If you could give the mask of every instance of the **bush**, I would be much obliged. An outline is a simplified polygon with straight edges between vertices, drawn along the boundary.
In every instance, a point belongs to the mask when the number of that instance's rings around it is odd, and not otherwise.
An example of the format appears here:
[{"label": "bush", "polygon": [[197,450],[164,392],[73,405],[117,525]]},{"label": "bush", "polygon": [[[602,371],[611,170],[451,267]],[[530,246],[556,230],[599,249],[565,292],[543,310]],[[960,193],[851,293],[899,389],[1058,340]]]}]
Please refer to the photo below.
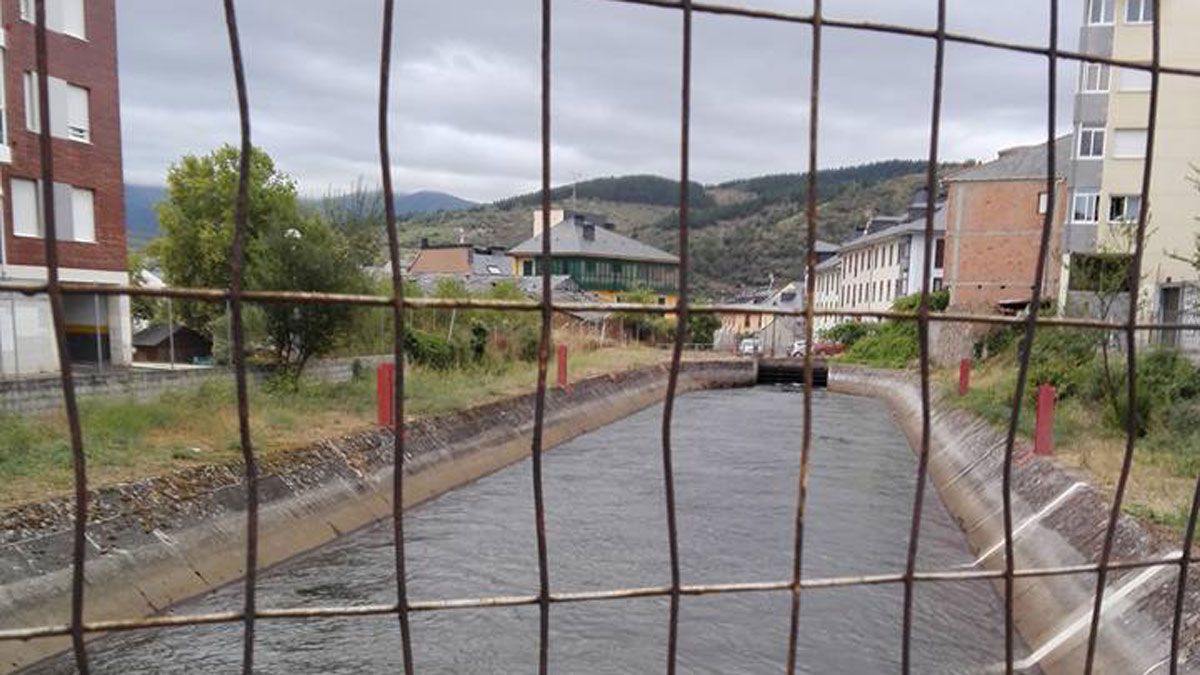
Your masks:
[{"label": "bush", "polygon": [[887,368],[904,368],[919,356],[918,328],[915,322],[911,321],[886,322],[857,341],[847,350],[842,358],[849,361]]},{"label": "bush", "polygon": [[[894,311],[915,312],[919,309],[921,295],[920,292],[897,298],[893,301],[893,307]],[[944,311],[948,307],[950,298],[949,291],[945,289],[936,291],[930,293],[929,298],[929,302],[930,310],[936,312]]]},{"label": "bush", "polygon": [[[1177,350],[1160,348],[1147,351],[1138,360],[1136,370],[1136,384],[1137,432],[1141,437],[1155,431],[1177,440],[1180,445],[1188,445],[1190,437],[1198,427],[1190,426],[1194,422],[1200,422],[1200,413],[1192,401],[1200,395],[1200,371]],[[1128,391],[1125,379],[1125,364],[1121,362],[1113,366],[1120,383],[1116,390],[1115,397],[1105,422],[1114,429],[1125,430],[1128,411]]]},{"label": "bush", "polygon": [[411,329],[406,331],[405,338],[405,352],[414,362],[434,369],[443,370],[455,367],[460,360],[461,353],[455,344],[439,335],[418,330]]},{"label": "bush", "polygon": [[821,332],[821,339],[840,344],[848,348],[852,347],[858,341],[878,328],[878,324],[872,324],[851,321],[839,324]]},{"label": "bush", "polygon": [[1064,328],[1045,328],[1037,331],[1030,356],[1028,396],[1036,396],[1036,385],[1053,384],[1060,399],[1079,395],[1090,390],[1089,384],[1095,381],[1096,358],[1101,336],[1096,331]]}]

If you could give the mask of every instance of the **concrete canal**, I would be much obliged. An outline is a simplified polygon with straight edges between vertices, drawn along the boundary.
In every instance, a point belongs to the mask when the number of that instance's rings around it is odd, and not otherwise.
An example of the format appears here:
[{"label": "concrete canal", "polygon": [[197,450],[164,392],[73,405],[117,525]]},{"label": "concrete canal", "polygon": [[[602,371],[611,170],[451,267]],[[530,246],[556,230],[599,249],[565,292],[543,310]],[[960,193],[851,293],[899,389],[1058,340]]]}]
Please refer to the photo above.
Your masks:
[{"label": "concrete canal", "polygon": [[[689,393],[678,401],[675,443],[681,555],[684,583],[778,580],[789,578],[801,426],[801,394],[779,386]],[[660,405],[556,447],[544,458],[552,587],[556,590],[585,590],[663,584],[669,581],[659,448]],[[893,573],[903,569],[913,491],[914,455],[881,401],[819,390],[815,395],[814,445],[805,564],[806,577]],[[412,599],[535,593],[537,580],[529,465],[527,460],[421,505],[407,516]],[[803,600],[799,663],[807,673],[898,673],[902,588],[896,584],[806,591]],[[683,598],[680,628],[680,667],[685,673],[778,673],[785,663],[790,596],[785,592]],[[638,673],[664,670],[668,602],[659,599],[554,605],[551,616],[551,671],[562,673]],[[261,574],[259,604],[268,607],[390,602],[395,599],[389,524],[384,523],[363,529]],[[914,626],[914,673],[988,672],[1003,658],[1003,611],[988,581],[919,583]],[[428,673],[534,672],[537,655],[537,607],[436,612],[412,616],[417,671]],[[401,662],[395,618],[369,618],[259,622],[257,669],[265,673],[335,673],[396,672]],[[236,672],[240,662],[240,624],[114,634],[91,643],[95,672]],[[974,557],[931,486],[927,493],[919,567],[940,569],[970,564]],[[242,594],[237,583],[175,608],[179,612],[239,609]],[[69,657],[34,666],[37,672],[72,672]]]}]

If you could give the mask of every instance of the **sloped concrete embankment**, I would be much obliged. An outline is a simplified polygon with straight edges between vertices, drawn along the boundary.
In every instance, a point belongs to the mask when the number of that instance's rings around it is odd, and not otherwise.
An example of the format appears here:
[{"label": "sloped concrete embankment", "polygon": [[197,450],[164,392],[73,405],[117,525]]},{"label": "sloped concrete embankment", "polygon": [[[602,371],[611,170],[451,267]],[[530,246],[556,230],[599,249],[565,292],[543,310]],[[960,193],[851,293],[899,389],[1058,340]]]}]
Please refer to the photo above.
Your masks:
[{"label": "sloped concrete embankment", "polygon": [[[200,467],[131,484],[102,489],[93,494],[88,529],[86,617],[87,621],[148,616],[242,576],[245,545],[245,495],[240,464]],[[259,561],[264,567],[322,545],[345,533],[391,515],[392,439],[390,430],[378,429],[318,444],[273,458],[261,467]],[[413,423],[407,429],[406,508],[529,456],[533,418],[533,394]],[[0,511],[0,627],[66,624],[69,615],[71,542],[71,500],[63,499]],[[668,372],[660,366],[580,381],[569,392],[549,391],[543,440],[548,448],[662,401]],[[679,391],[752,385],[756,379],[753,361],[686,362],[681,371]],[[0,642],[0,672],[18,668],[69,647],[68,639],[56,638],[22,642]]]},{"label": "sloped concrete embankment", "polygon": [[[1018,443],[1011,484],[1016,568],[1053,568],[1097,563],[1100,555],[1112,499],[1049,460],[1032,455],[1029,448]],[[928,475],[976,552],[976,569],[1003,570],[1002,466],[1005,446],[1005,433],[972,414],[934,401]],[[1178,574],[1178,565],[1110,571],[1100,628],[1096,672],[1136,675],[1166,672]],[[1019,578],[1015,584],[1015,623],[1031,652],[1022,667],[1040,666],[1045,673],[1082,673],[1096,582],[1095,573]],[[921,411],[918,380],[908,374],[842,366],[830,368],[829,388],[834,391],[880,398],[888,404],[914,449],[920,447]],[[1120,517],[1112,555],[1114,560],[1151,559],[1177,555],[1180,545],[1155,534],[1130,517]],[[1200,594],[1191,583],[1185,606],[1185,644],[1195,646],[1200,630]],[[1192,648],[1189,658],[1186,672],[1200,672],[1200,663]]]}]

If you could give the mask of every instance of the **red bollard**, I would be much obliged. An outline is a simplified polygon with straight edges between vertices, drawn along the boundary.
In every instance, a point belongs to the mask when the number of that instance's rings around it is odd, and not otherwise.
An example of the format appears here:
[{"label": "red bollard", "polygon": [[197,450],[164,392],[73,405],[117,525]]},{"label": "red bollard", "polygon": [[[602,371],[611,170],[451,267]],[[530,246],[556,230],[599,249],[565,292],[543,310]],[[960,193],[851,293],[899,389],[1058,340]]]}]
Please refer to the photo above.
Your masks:
[{"label": "red bollard", "polygon": [[958,392],[959,396],[964,396],[969,392],[970,380],[971,361],[968,357],[960,360],[960,366]]},{"label": "red bollard", "polygon": [[395,385],[394,363],[381,363],[377,369],[377,421],[380,426],[393,426],[395,409],[394,401]]},{"label": "red bollard", "polygon": [[568,389],[567,362],[568,349],[566,344],[559,344],[557,347],[557,385],[559,389],[564,390]]},{"label": "red bollard", "polygon": [[1053,453],[1053,437],[1056,390],[1054,386],[1049,384],[1043,384],[1038,387],[1034,450],[1035,454],[1048,456]]}]

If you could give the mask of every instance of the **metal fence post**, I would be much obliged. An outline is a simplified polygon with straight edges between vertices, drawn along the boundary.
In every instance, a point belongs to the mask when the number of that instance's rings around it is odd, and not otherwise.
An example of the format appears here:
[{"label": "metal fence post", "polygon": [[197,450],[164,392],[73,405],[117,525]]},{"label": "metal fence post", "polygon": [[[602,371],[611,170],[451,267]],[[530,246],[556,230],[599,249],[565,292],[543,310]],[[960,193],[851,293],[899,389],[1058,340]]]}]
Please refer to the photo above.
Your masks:
[{"label": "metal fence post", "polygon": [[1037,400],[1037,407],[1035,427],[1035,439],[1034,454],[1050,456],[1053,452],[1053,436],[1056,389],[1052,384],[1042,384],[1038,387]]},{"label": "metal fence post", "polygon": [[961,397],[969,393],[970,382],[971,360],[968,358],[963,358],[960,362],[959,376],[958,393]]},{"label": "metal fence post", "polygon": [[560,390],[566,390],[568,387],[568,377],[567,373],[568,357],[568,348],[566,344],[559,344],[557,347],[557,385]]},{"label": "metal fence post", "polygon": [[380,426],[392,427],[394,423],[395,402],[394,397],[394,363],[380,363],[377,369],[377,421]]}]

